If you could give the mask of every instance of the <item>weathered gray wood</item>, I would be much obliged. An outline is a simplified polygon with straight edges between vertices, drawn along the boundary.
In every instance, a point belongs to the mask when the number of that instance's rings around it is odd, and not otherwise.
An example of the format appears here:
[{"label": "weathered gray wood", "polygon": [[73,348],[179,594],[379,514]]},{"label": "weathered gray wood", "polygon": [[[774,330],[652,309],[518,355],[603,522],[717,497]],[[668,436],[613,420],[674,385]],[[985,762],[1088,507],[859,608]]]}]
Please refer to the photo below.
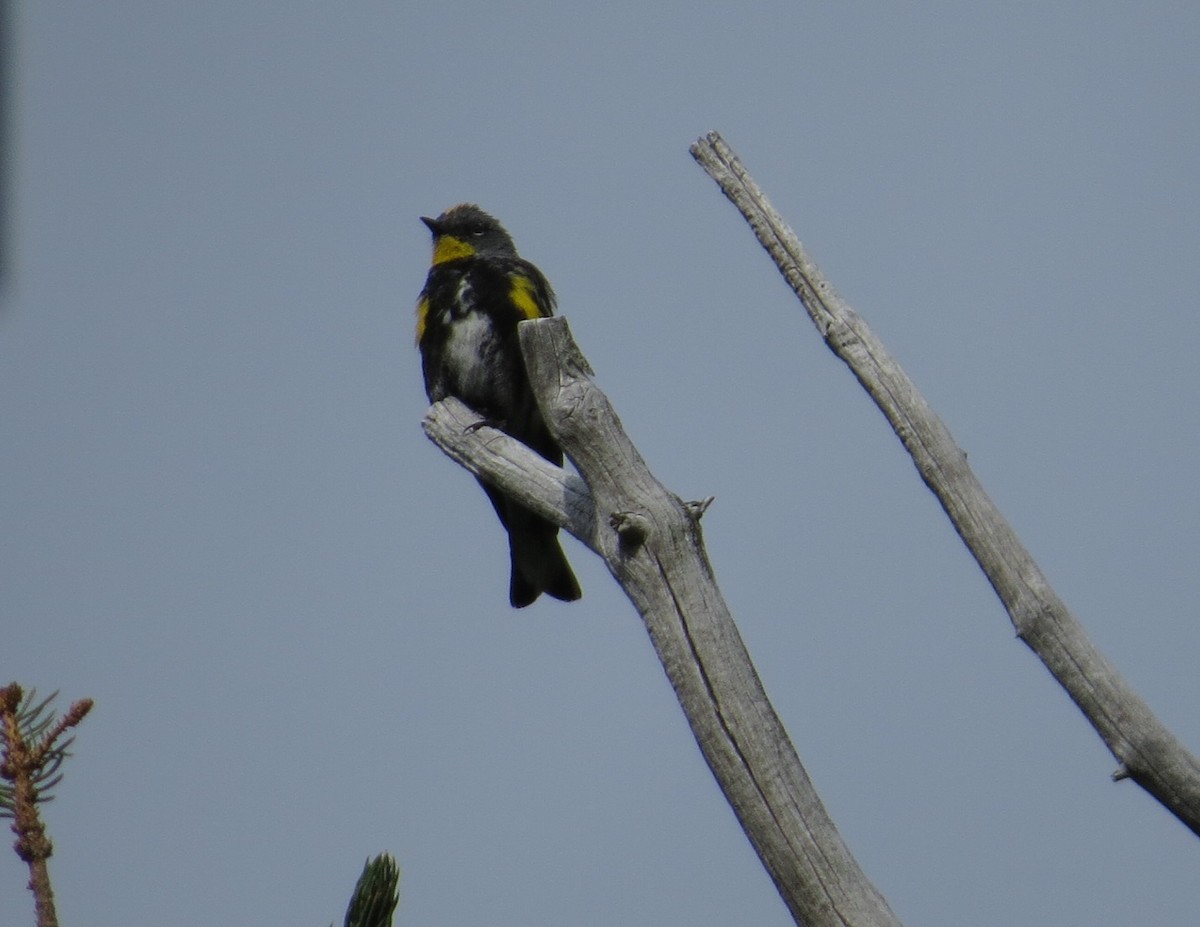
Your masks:
[{"label": "weathered gray wood", "polygon": [[594,549],[594,507],[590,490],[580,477],[552,464],[520,442],[484,422],[483,418],[458,399],[451,397],[432,406],[422,423],[425,433],[446,454],[474,475],[483,477],[510,495],[520,497],[531,510],[560,526]]},{"label": "weathered gray wood", "polygon": [[1132,778],[1200,836],[1200,764],[1165,727],[1087,637],[980,484],[951,434],[865,322],[833,291],[790,228],[782,220],[719,134],[713,132],[693,144],[691,153],[743,215],[801,301],[829,348],[846,363],[878,406],[913,459],[920,476],[937,497],[960,536],[978,562],[1008,613],[1019,637],[1035,652],[1092,724],[1120,764],[1114,779]]},{"label": "weathered gray wood", "polygon": [[600,555],[638,610],[708,765],[797,923],[814,927],[896,927],[900,923],[851,855],[816,793],[766,695],[718,587],[704,549],[698,520],[708,502],[684,503],[656,480],[627,436],[604,394],[595,385],[563,318],[521,322],[520,334],[532,382],[547,423],[583,476],[587,489],[514,441],[480,424],[480,418],[454,399],[435,404],[425,418],[426,431],[449,455],[567,529]]}]

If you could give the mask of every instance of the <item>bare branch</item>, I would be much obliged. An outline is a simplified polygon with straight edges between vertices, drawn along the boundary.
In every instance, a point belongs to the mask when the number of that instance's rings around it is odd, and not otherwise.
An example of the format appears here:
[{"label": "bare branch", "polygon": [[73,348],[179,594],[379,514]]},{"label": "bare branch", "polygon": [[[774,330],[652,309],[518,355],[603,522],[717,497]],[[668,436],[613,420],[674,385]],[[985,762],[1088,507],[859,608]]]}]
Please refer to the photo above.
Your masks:
[{"label": "bare branch", "polygon": [[817,795],[765,693],[716,582],[702,543],[699,521],[707,502],[685,504],[656,480],[624,432],[605,395],[596,387],[562,317],[520,323],[520,335],[532,385],[549,427],[581,473],[591,494],[529,451],[479,423],[459,402],[444,401],[433,406],[425,420],[426,433],[452,457],[561,525],[598,553],[639,611],[705,759],[797,923],[817,927],[898,927],[898,920],[848,850]]},{"label": "bare branch", "polygon": [[1200,765],[1092,644],[980,484],[948,430],[868,326],[836,293],[721,137],[712,132],[692,145],[692,154],[742,214],[799,298],[830,349],[848,366],[879,407],[913,459],[921,478],[934,493],[1006,608],[1018,635],[1038,656],[1096,729],[1120,764],[1114,778],[1132,778],[1200,836]]},{"label": "bare branch", "polygon": [[567,530],[594,550],[594,510],[590,490],[581,478],[552,464],[520,442],[486,423],[485,419],[453,396],[431,406],[422,423],[426,435],[445,453],[474,475],[479,476],[511,495],[520,498],[534,512]]}]

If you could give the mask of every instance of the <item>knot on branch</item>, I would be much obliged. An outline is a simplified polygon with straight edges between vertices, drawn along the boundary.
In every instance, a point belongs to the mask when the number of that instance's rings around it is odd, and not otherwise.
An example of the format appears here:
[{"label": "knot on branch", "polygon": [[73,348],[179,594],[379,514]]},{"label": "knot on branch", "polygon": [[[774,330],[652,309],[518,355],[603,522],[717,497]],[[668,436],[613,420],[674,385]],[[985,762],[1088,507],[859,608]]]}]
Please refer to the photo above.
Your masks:
[{"label": "knot on branch", "polygon": [[53,852],[53,845],[45,833],[44,825],[39,823],[29,823],[18,831],[16,824],[12,828],[18,833],[18,837],[14,844],[15,853],[24,863],[32,863],[49,859]]}]

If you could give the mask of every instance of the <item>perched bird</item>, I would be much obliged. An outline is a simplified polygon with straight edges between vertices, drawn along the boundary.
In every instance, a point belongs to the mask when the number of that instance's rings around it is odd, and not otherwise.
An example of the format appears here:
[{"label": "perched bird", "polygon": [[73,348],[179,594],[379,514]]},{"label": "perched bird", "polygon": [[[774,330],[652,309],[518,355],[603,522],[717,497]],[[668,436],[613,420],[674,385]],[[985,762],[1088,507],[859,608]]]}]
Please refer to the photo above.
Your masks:
[{"label": "perched bird", "polygon": [[[473,204],[459,204],[436,218],[420,217],[433,235],[432,264],[417,304],[417,343],[422,360],[426,392],[431,403],[455,395],[497,427],[561,467],[564,454],[545,426],[530,387],[517,336],[518,321],[552,316],[556,299],[547,280],[535,265],[519,257],[512,238],[497,220]],[[582,593],[558,541],[558,528],[480,480],[508,534],[511,561],[510,604],[518,608],[532,604],[542,592],[564,601],[578,600]]]}]

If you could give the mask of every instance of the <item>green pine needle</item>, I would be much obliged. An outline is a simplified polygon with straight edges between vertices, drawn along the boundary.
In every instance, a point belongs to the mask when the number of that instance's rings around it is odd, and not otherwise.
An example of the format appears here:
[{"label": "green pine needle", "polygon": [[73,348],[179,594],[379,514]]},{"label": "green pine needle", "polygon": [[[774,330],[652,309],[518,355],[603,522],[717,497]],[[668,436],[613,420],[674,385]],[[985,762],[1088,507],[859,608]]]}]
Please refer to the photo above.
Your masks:
[{"label": "green pine needle", "polygon": [[[41,803],[50,801],[54,797],[48,792],[63,779],[60,768],[64,760],[71,755],[67,750],[73,743],[74,737],[61,738],[68,726],[74,726],[77,720],[66,726],[51,728],[61,720],[51,708],[52,701],[59,695],[57,691],[38,702],[35,688],[24,693],[15,683],[4,689],[4,697],[13,700],[12,706],[19,730],[20,741],[30,749],[41,752],[35,768],[31,771],[35,788],[35,801]],[[9,774],[0,778],[0,818],[12,818],[14,814],[14,794]],[[6,754],[12,746],[7,741],[5,730],[0,726],[0,753]],[[84,708],[79,717],[86,713]]]},{"label": "green pine needle", "polygon": [[391,856],[385,853],[366,862],[362,873],[356,885],[345,919],[345,927],[391,927],[394,913],[398,903],[399,868]]}]

